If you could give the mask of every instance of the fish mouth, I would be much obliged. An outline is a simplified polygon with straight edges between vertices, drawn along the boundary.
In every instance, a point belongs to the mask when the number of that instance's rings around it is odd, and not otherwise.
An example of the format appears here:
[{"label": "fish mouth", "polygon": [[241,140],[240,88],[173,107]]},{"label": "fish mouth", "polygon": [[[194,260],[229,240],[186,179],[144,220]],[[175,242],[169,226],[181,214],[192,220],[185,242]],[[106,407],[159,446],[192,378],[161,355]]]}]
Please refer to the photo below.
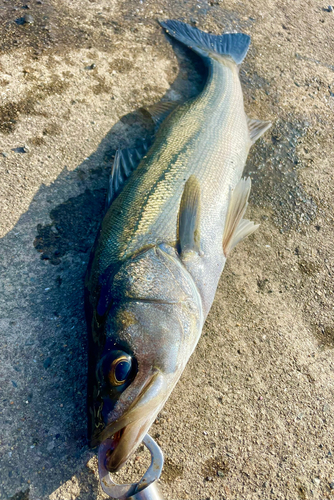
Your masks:
[{"label": "fish mouth", "polygon": [[126,426],[114,434],[114,435],[101,443],[99,450],[99,460],[104,460],[104,467],[110,472],[117,472],[126,462],[140,444],[152,422],[155,417],[155,414],[153,418],[143,419],[140,421],[136,421]]},{"label": "fish mouth", "polygon": [[99,460],[104,460],[104,466],[110,472],[117,472],[125,463],[140,444],[151,425],[168,397],[165,392],[164,380],[161,374],[155,374],[150,380],[130,407],[119,420],[109,424],[101,433],[98,440],[100,444],[99,449]]}]

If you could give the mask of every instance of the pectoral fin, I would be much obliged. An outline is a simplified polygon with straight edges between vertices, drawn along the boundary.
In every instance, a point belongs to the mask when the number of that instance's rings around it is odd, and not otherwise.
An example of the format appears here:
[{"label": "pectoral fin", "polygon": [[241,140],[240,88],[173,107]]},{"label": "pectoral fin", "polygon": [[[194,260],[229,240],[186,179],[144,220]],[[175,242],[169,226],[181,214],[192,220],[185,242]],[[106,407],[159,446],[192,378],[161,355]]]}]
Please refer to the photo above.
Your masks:
[{"label": "pectoral fin", "polygon": [[192,175],[186,182],[181,200],[179,214],[179,238],[181,253],[182,256],[189,251],[200,252],[199,217],[200,219],[200,184],[196,177]]},{"label": "pectoral fin", "polygon": [[226,257],[236,245],[245,238],[256,230],[260,226],[242,218],[246,210],[251,187],[251,182],[250,177],[246,179],[241,179],[235,188],[231,195],[225,226],[223,237],[223,250]]},{"label": "pectoral fin", "polygon": [[254,119],[247,117],[247,122],[250,135],[251,142],[254,144],[271,126],[272,125],[270,121],[265,121]]}]

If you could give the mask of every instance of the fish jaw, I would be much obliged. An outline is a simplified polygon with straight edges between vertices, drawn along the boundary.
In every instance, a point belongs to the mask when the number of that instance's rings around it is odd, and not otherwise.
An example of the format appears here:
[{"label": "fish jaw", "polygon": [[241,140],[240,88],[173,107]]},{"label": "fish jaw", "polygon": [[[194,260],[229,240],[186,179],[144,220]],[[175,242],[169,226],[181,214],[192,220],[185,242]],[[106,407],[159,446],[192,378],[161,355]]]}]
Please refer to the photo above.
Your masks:
[{"label": "fish jaw", "polygon": [[181,371],[173,376],[174,381],[167,382],[166,377],[160,373],[156,373],[145,387],[137,401],[133,403],[127,412],[118,420],[106,426],[98,438],[100,443],[99,454],[99,459],[104,460],[104,464],[107,470],[111,472],[116,472],[123,466],[141,443],[146,433],[158,414],[176,383],[181,375]]},{"label": "fish jaw", "polygon": [[[113,436],[112,440],[108,439],[101,444],[100,448],[103,448],[106,443],[108,448],[106,453],[102,452],[102,460],[104,457],[106,469],[110,472],[117,472],[126,462],[135,451],[141,443],[148,430],[160,409],[156,412],[146,418],[140,419],[126,426]],[[99,448],[99,455],[101,457],[100,452]]]}]

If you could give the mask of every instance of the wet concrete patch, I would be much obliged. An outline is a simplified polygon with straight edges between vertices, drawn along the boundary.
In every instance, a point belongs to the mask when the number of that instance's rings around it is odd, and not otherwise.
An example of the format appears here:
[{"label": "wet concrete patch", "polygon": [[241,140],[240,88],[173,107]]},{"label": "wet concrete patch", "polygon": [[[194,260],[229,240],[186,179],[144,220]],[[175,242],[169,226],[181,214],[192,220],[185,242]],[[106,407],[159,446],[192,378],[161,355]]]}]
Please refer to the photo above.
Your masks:
[{"label": "wet concrete patch", "polygon": [[6,53],[14,49],[24,48],[30,50],[33,57],[37,57],[46,52],[55,52],[59,53],[67,51],[71,48],[91,48],[91,47],[107,49],[111,46],[110,31],[114,25],[103,26],[105,29],[97,31],[93,26],[87,26],[87,12],[79,7],[75,10],[66,8],[64,3],[58,6],[56,2],[28,2],[28,14],[20,2],[8,2],[4,3],[1,10],[2,20],[0,28],[0,53]]},{"label": "wet concrete patch", "polygon": [[184,466],[176,463],[171,460],[167,458],[164,463],[164,466],[161,478],[164,481],[168,483],[174,482],[177,478],[179,478],[183,476],[184,468]]},{"label": "wet concrete patch", "polygon": [[[157,36],[161,37],[161,29],[158,24],[148,17],[146,11],[152,7],[143,3],[138,6],[138,2],[128,2],[124,5],[118,5],[117,11],[110,15],[111,8],[102,7],[97,16],[90,16],[90,10],[74,5],[69,8],[63,3],[59,6],[55,0],[50,2],[31,2],[27,4],[28,12],[20,2],[4,2],[1,9],[2,22],[0,28],[0,53],[5,53],[12,50],[21,48],[28,49],[33,57],[37,58],[44,53],[63,53],[74,48],[97,48],[107,52],[113,49],[113,34],[119,35],[128,30],[134,32],[138,31],[138,23],[151,27],[155,24],[155,30],[151,32],[148,40],[148,44],[157,44]],[[167,1],[161,3],[160,16],[164,10],[163,18],[177,18],[186,20],[184,16],[189,17],[188,22],[195,26],[205,22],[208,15],[216,16],[222,31],[230,31],[239,28],[248,29],[253,23],[255,19],[240,20],[240,16],[235,11],[222,10],[218,1],[205,2],[201,0],[195,5],[184,5],[180,3],[174,6],[171,12]]]},{"label": "wet concrete patch", "polygon": [[46,112],[36,110],[36,105],[51,95],[55,94],[60,95],[68,88],[68,82],[61,80],[58,76],[54,75],[49,83],[40,83],[27,92],[26,96],[17,102],[8,102],[0,107],[0,132],[8,134],[14,131],[20,118],[20,115],[38,115],[48,117]]},{"label": "wet concrete patch", "polygon": [[229,463],[226,457],[220,456],[218,457],[213,457],[209,459],[203,464],[202,469],[202,473],[206,481],[212,481],[216,478],[224,479],[228,475],[230,467],[229,468]]},{"label": "wet concrete patch", "polygon": [[271,134],[271,138],[260,139],[250,152],[245,169],[245,174],[250,175],[253,181],[251,196],[252,203],[261,207],[270,207],[272,211],[272,219],[276,226],[283,232],[300,229],[304,224],[310,224],[315,218],[317,211],[317,206],[314,200],[307,195],[298,177],[298,170],[306,166],[299,158],[297,150],[299,143],[307,132],[309,124],[304,121],[286,122],[278,119],[273,125],[267,135]]},{"label": "wet concrete patch", "polygon": [[[5,2],[1,9],[2,22],[0,26],[0,54],[6,54],[13,50],[25,49],[25,65],[45,54],[50,55],[49,68],[54,66],[52,59],[53,54],[66,56],[71,49],[91,49],[114,53],[114,36],[129,32],[138,31],[137,23],[148,28],[145,33],[147,46],[160,44],[162,53],[170,51],[168,44],[161,44],[162,30],[157,21],[153,22],[147,18],[146,11],[148,7],[144,3],[139,10],[137,2],[119,6],[112,18],[105,7],[93,19],[89,11],[74,5],[69,8],[62,4],[58,5],[56,1],[51,2],[31,2],[27,5],[28,13],[20,3]],[[0,108],[0,132],[9,133],[14,131],[21,115],[47,115],[40,111],[36,111],[36,102],[41,101],[53,93],[61,93],[69,86],[65,77],[64,81],[54,81],[44,86],[38,81],[36,86],[18,101],[5,103]],[[209,3],[202,1],[196,6],[185,6],[181,4],[169,15],[167,2],[164,6],[166,13],[163,17],[177,17],[181,20],[186,13],[190,18],[191,25],[197,26],[206,22],[208,14],[219,15],[219,23],[222,31],[232,31],[238,29],[248,31],[253,22],[250,18],[242,21],[237,13],[221,9],[217,2]],[[187,55],[180,58],[181,67],[188,73],[183,85],[190,87],[194,71],[189,71],[189,60],[197,57],[177,44],[179,52]],[[91,89],[94,94],[111,93],[112,89],[103,76],[96,75],[97,83]],[[112,65],[111,71],[115,70],[125,74],[133,65],[132,61],[116,58]],[[35,78],[28,66],[23,70],[27,81]],[[195,65],[201,74],[202,63],[198,57]],[[95,71],[95,63],[87,67]],[[7,80],[2,80],[4,87]]]},{"label": "wet concrete patch", "polygon": [[314,325],[313,323],[313,331],[321,347],[325,349],[327,348],[333,349],[334,347],[334,325],[333,323],[329,324],[315,323]]}]

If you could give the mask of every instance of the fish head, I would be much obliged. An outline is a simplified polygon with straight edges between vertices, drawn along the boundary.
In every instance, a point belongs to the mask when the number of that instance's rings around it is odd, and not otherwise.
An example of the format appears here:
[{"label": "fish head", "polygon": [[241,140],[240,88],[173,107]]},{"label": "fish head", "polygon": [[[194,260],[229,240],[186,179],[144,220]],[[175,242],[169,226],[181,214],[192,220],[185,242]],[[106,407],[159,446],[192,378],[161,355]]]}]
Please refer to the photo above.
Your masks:
[{"label": "fish head", "polygon": [[[117,285],[114,291],[114,298],[117,293],[121,296],[109,311],[104,325],[105,337],[102,348],[95,350],[95,359],[91,356],[89,405],[90,434],[91,446],[96,446],[108,440],[112,443],[106,459],[106,468],[112,472],[119,470],[139,445],[176,384],[200,336],[202,325],[201,305],[196,286],[190,293],[189,282],[184,293],[185,284],[184,279],[191,280],[185,269],[179,269],[182,278],[181,283],[176,280],[160,282],[148,292],[133,286],[125,292],[124,273],[120,284],[116,276],[113,281]],[[169,290],[160,294],[162,287]],[[182,264],[176,261],[177,269]]]}]

